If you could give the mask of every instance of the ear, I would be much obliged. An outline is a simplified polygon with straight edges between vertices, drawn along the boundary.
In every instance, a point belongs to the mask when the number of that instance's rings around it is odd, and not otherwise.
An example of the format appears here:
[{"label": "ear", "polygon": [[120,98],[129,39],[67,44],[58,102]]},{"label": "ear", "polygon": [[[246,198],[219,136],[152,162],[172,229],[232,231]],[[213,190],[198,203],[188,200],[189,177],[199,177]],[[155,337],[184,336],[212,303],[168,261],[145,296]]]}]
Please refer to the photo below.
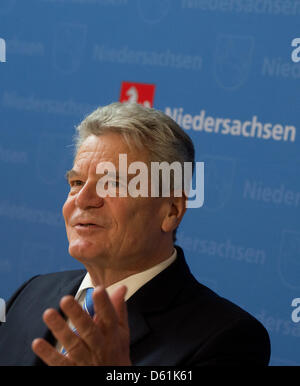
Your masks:
[{"label": "ear", "polygon": [[181,221],[185,213],[186,209],[186,200],[187,198],[184,193],[181,197],[170,197],[168,201],[166,213],[162,223],[161,228],[163,232],[171,232],[177,228]]}]

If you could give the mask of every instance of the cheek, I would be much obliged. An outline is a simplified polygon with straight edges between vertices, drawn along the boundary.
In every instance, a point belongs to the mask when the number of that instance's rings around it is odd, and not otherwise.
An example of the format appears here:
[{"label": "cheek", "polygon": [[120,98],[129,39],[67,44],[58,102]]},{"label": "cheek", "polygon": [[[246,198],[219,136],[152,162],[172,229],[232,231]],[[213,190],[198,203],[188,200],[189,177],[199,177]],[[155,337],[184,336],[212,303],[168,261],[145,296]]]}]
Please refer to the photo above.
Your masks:
[{"label": "cheek", "polygon": [[164,206],[164,202],[160,199],[149,198],[152,200],[148,202],[143,212],[141,211],[142,215],[142,219],[141,220],[143,223],[144,228],[150,233],[155,234],[160,234],[163,221],[164,218],[166,213],[166,209],[168,209]]},{"label": "cheek", "polygon": [[130,206],[128,206],[128,212],[124,211],[125,225],[130,223],[133,234],[137,237],[142,232],[143,234],[149,232],[159,232],[162,219],[162,212],[161,203],[157,200],[152,200],[148,198],[136,198],[132,200],[138,200],[132,202]]},{"label": "cheek", "polygon": [[73,200],[69,198],[68,197],[63,206],[63,207],[62,211],[66,226],[67,226],[68,223],[70,218],[74,207]]}]

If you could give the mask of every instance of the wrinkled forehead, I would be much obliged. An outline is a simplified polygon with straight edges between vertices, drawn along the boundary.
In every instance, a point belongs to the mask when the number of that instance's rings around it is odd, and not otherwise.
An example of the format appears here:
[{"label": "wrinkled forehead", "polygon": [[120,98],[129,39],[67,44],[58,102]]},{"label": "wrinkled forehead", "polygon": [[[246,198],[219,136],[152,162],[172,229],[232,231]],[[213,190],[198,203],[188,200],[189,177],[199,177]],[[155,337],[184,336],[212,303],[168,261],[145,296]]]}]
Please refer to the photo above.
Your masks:
[{"label": "wrinkled forehead", "polygon": [[74,168],[87,169],[95,174],[97,166],[100,162],[113,162],[117,169],[119,165],[119,154],[126,154],[127,162],[134,162],[139,161],[147,163],[149,159],[148,153],[145,148],[143,149],[139,148],[133,144],[128,144],[122,136],[121,134],[115,133],[108,133],[99,136],[91,135],[85,139],[85,140],[79,148],[74,159]]}]

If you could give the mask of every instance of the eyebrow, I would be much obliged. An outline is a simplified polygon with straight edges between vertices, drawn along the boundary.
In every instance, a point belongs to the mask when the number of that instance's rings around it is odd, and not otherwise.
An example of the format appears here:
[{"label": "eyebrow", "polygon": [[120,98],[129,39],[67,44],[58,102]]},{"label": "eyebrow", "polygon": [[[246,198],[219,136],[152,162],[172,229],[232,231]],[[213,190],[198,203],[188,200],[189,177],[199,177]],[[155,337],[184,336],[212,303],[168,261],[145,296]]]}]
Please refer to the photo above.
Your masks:
[{"label": "eyebrow", "polygon": [[[80,177],[80,172],[79,174],[76,170],[72,169],[70,170],[69,170],[65,173],[65,177],[68,182],[71,178],[77,177]],[[116,179],[119,180],[120,178],[119,172],[117,169],[116,174]],[[108,173],[109,176],[113,174],[109,173]]]},{"label": "eyebrow", "polygon": [[65,177],[68,182],[72,177],[77,177],[81,175],[73,169],[70,169],[72,170],[68,170],[65,174]]}]

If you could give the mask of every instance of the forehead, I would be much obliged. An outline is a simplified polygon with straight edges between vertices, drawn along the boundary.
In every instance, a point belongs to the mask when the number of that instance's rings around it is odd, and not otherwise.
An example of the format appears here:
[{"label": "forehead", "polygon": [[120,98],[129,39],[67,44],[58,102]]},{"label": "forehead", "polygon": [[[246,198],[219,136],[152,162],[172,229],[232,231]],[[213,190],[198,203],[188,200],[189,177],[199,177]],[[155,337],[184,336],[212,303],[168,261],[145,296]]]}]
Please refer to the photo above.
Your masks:
[{"label": "forehead", "polygon": [[78,150],[74,160],[74,168],[76,169],[89,168],[95,172],[98,163],[100,162],[109,161],[115,164],[116,168],[118,167],[119,158],[119,154],[127,154],[128,162],[140,161],[147,162],[148,160],[148,156],[146,151],[138,148],[133,145],[129,147],[122,135],[117,133],[108,133],[99,136],[91,135],[84,141]]}]

